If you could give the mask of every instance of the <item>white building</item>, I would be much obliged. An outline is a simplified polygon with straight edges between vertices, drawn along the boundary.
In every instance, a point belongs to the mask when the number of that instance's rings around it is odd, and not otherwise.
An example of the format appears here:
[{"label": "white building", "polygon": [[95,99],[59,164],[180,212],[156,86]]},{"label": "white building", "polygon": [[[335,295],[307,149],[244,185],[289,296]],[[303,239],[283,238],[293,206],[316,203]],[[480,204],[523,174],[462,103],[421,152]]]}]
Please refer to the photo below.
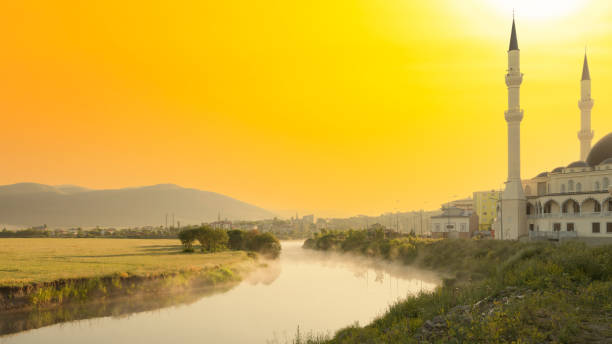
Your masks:
[{"label": "white building", "polygon": [[478,218],[475,213],[467,210],[456,207],[450,207],[446,208],[443,208],[443,213],[440,215],[432,216],[430,220],[430,228],[433,238],[470,238],[473,232],[477,230],[478,226]]},{"label": "white building", "polygon": [[505,190],[502,194],[501,207],[495,222],[496,239],[517,239],[527,237],[605,237],[612,238],[612,201],[609,190],[612,174],[612,132],[604,137],[591,149],[591,142],[593,135],[591,128],[591,110],[594,103],[591,97],[591,81],[587,58],[584,59],[581,84],[581,96],[578,104],[581,111],[581,129],[578,133],[580,144],[580,160],[572,163],[565,167],[558,167],[549,172],[544,172],[532,179],[520,181],[520,122],[523,116],[519,103],[519,91],[523,76],[520,72],[519,52],[515,25],[513,20],[510,48],[508,52],[508,72],[506,76],[506,82],[508,89],[508,111],[504,114],[508,125],[508,179]]},{"label": "white building", "polygon": [[566,167],[558,167],[549,172],[544,172],[530,180],[524,181],[527,203],[526,207],[527,225],[531,236],[607,237],[612,238],[612,201],[609,190],[612,174],[612,132],[600,140],[589,153],[586,161],[577,161],[570,164]]}]

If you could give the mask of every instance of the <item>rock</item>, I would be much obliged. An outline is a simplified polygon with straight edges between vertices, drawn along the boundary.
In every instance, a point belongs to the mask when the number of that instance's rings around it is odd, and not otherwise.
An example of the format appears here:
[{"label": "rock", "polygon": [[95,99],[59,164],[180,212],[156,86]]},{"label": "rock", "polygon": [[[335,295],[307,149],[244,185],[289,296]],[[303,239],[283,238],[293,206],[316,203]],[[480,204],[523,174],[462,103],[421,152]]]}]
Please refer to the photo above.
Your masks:
[{"label": "rock", "polygon": [[431,320],[428,320],[424,323],[423,327],[428,328],[426,329],[431,329],[434,325],[434,324]]}]

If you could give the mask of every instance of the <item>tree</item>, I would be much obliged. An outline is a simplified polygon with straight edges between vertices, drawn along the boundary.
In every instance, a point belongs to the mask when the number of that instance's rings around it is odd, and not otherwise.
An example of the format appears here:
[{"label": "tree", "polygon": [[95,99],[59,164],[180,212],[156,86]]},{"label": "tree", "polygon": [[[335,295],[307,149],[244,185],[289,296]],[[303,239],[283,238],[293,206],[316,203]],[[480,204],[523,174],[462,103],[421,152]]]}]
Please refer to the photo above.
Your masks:
[{"label": "tree", "polygon": [[196,230],[192,229],[188,230],[184,230],[178,233],[179,240],[180,240],[184,247],[184,251],[187,252],[193,252],[193,244],[196,239],[196,234],[197,234]]},{"label": "tree", "polygon": [[244,247],[244,237],[243,233],[245,233],[241,230],[231,230],[227,232],[228,236],[228,245],[230,249],[235,250],[242,250]]},{"label": "tree", "polygon": [[251,231],[247,233],[247,239],[245,247],[247,250],[259,252],[271,258],[276,258],[280,254],[281,248],[280,242],[278,240],[275,236],[268,232],[264,233],[260,233],[256,231]]},{"label": "tree", "polygon": [[210,252],[214,252],[218,250],[227,245],[229,239],[227,232],[221,229],[213,229],[208,226],[203,226],[196,229],[196,238],[200,243],[202,252],[206,251]]}]

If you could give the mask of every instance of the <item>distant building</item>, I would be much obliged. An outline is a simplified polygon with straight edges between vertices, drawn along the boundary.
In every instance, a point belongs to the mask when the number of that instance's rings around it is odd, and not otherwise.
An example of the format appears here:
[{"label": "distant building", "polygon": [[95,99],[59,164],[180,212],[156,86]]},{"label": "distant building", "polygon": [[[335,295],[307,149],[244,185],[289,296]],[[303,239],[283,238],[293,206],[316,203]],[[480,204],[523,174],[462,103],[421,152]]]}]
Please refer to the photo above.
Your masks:
[{"label": "distant building", "polygon": [[478,216],[473,212],[467,211],[463,209],[455,207],[451,207],[443,209],[443,213],[440,215],[431,216],[430,223],[430,229],[433,238],[470,238],[474,232],[478,229]]},{"label": "distant building", "polygon": [[232,229],[232,222],[228,221],[216,221],[211,223],[210,222],[209,226],[215,229],[219,229],[230,230]]},{"label": "distant building", "polygon": [[492,190],[490,191],[481,191],[473,193],[473,206],[474,212],[478,215],[479,223],[479,230],[484,231],[488,231],[492,230],[493,225],[497,212],[497,207],[500,194],[499,191]]},{"label": "distant building", "polygon": [[442,204],[442,208],[443,210],[447,208],[453,208],[453,207],[465,210],[469,212],[471,212],[474,210],[473,205],[473,201],[470,197],[462,199],[452,201]]},{"label": "distant building", "polygon": [[303,216],[302,221],[305,224],[314,224],[314,215],[310,214],[312,215],[309,215]]}]

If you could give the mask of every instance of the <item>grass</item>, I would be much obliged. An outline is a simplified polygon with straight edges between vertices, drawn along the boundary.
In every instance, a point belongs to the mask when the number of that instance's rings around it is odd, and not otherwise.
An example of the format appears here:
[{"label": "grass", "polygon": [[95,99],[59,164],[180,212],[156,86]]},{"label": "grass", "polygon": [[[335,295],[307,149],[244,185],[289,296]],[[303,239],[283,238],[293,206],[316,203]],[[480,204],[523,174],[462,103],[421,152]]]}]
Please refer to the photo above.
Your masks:
[{"label": "grass", "polygon": [[404,262],[446,273],[452,276],[433,292],[410,297],[390,307],[387,312],[366,326],[351,326],[337,332],[333,337],[324,339],[312,337],[293,341],[300,343],[606,343],[612,343],[612,246],[589,247],[579,242],[569,242],[564,244],[509,242],[486,240],[453,240],[427,241],[380,232],[353,231],[343,233],[327,232],[312,239],[304,245],[314,249],[350,252]]},{"label": "grass", "polygon": [[182,247],[177,240],[151,239],[125,239],[19,238],[2,238],[0,242],[0,287],[16,287],[62,280],[111,276],[141,276],[145,277],[185,271],[196,271],[213,268],[237,266],[250,259],[244,251],[227,251],[210,254],[182,254]]}]

